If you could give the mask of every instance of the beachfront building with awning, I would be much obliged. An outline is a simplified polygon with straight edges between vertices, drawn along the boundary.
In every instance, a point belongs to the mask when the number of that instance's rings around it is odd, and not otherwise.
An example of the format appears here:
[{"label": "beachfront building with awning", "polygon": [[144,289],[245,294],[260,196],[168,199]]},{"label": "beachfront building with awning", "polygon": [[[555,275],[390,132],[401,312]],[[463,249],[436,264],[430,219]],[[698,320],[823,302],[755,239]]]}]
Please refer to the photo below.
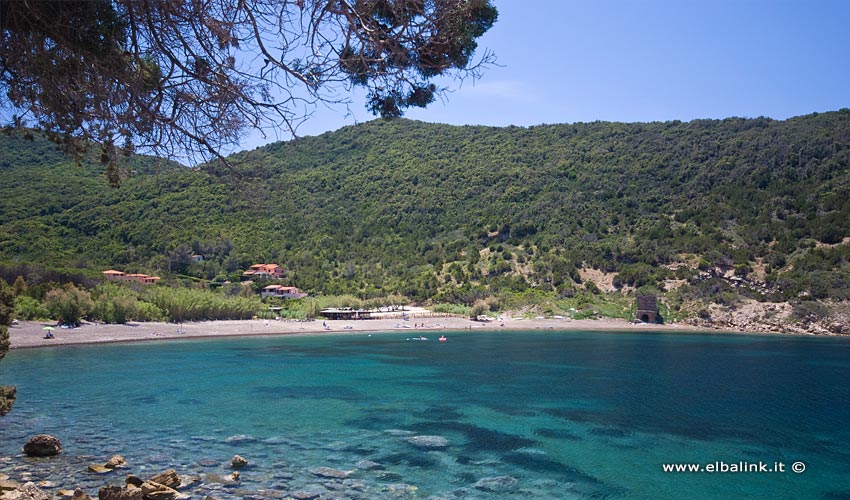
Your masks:
[{"label": "beachfront building with awning", "polygon": [[371,315],[371,311],[362,309],[344,308],[327,308],[321,310],[319,314],[327,319],[336,320],[347,320],[368,319],[372,319]]}]

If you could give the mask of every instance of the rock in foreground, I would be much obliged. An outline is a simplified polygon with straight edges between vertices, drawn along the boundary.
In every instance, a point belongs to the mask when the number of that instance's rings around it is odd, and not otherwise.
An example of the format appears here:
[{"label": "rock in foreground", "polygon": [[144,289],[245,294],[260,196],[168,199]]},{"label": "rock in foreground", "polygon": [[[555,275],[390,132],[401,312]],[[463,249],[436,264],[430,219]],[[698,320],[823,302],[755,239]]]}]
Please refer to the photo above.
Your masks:
[{"label": "rock in foreground", "polygon": [[145,481],[140,487],[144,499],[149,500],[175,500],[183,498],[187,497],[181,494],[172,488],[156,482],[150,481]]},{"label": "rock in foreground", "polygon": [[52,500],[53,497],[44,491],[32,482],[28,482],[14,490],[6,493],[3,496],[4,500]]},{"label": "rock in foreground", "polygon": [[136,487],[131,487],[107,486],[100,489],[98,495],[98,500],[143,500],[142,490]]},{"label": "rock in foreground", "polygon": [[113,469],[126,466],[126,461],[124,457],[120,455],[115,455],[109,459],[104,465],[107,469]]},{"label": "rock in foreground", "polygon": [[176,489],[181,486],[181,479],[178,473],[173,469],[169,469],[150,478],[150,481],[163,485],[170,488]]},{"label": "rock in foreground", "polygon": [[79,489],[75,489],[72,496],[72,500],[93,500],[90,495],[89,495],[80,489],[78,488]]},{"label": "rock in foreground", "polygon": [[28,456],[33,457],[43,457],[54,456],[60,454],[62,450],[61,442],[56,437],[45,434],[39,434],[30,438],[23,448],[23,452]]},{"label": "rock in foreground", "polygon": [[0,477],[0,497],[6,492],[13,491],[19,488],[21,485],[15,481],[12,480],[7,477]]}]

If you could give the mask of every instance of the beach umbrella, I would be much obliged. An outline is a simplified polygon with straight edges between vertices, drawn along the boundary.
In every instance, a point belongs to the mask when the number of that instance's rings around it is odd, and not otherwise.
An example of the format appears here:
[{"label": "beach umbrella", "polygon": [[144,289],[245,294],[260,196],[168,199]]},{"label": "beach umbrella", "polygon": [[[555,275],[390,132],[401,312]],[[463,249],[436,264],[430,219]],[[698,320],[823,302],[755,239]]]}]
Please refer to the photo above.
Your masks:
[{"label": "beach umbrella", "polygon": [[47,330],[50,331],[55,329],[54,327],[50,326],[47,326],[43,327],[43,330]]}]

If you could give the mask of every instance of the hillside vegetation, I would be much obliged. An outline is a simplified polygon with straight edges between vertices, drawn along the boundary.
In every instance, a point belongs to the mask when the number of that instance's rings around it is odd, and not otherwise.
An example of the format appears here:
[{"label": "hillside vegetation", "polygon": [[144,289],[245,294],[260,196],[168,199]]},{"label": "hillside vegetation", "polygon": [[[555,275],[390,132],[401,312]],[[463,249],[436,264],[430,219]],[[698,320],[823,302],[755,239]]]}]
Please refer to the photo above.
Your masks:
[{"label": "hillside vegetation", "polygon": [[[239,271],[256,262],[277,262],[290,270],[288,282],[314,294],[352,294],[367,298],[399,293],[415,301],[472,304],[485,298],[496,309],[542,308],[544,313],[584,307],[603,314],[628,316],[628,295],[638,287],[662,293],[668,318],[717,317],[717,305],[730,310],[747,301],[792,302],[798,321],[829,315],[833,304],[850,298],[850,109],[777,121],[765,118],[653,123],[596,123],[503,128],[437,125],[406,120],[374,121],[318,136],[274,144],[231,157],[235,172],[212,164],[195,171],[152,158],[132,157],[133,175],[118,188],[110,188],[96,165],[75,165],[42,139],[0,136],[0,258],[10,275],[30,265],[93,277],[106,267],[219,281],[238,278]],[[204,263],[191,263],[191,254],[203,254]]]}]

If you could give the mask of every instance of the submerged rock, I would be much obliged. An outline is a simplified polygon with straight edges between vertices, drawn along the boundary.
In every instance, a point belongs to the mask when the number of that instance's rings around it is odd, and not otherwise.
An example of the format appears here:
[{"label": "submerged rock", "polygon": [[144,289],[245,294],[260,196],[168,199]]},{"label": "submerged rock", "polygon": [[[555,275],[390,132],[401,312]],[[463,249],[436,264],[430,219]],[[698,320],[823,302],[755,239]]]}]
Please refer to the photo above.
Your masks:
[{"label": "submerged rock", "polygon": [[366,491],[367,485],[364,481],[353,479],[345,479],[342,483],[345,487],[351,490]]},{"label": "submerged rock", "polygon": [[236,479],[235,481],[232,476],[227,477],[217,474],[205,474],[202,478],[202,482],[207,485],[219,485],[232,486],[238,484]]},{"label": "submerged rock", "polygon": [[290,493],[289,496],[296,500],[313,500],[321,497],[323,492],[319,491],[309,490],[303,490]]},{"label": "submerged rock", "polygon": [[268,489],[262,489],[256,491],[256,496],[266,499],[283,499],[288,497],[288,493],[282,490]]},{"label": "submerged rock", "polygon": [[329,481],[322,482],[323,487],[330,491],[337,492],[341,491],[346,489],[346,486],[342,484],[342,482],[338,480],[333,480]]},{"label": "submerged rock", "polygon": [[445,438],[441,436],[429,435],[416,435],[418,436],[413,436],[406,439],[407,442],[415,446],[422,448],[444,448],[449,446],[449,441]]},{"label": "submerged rock", "polygon": [[316,476],[324,478],[337,479],[344,479],[350,476],[352,472],[326,467],[318,467],[310,469],[310,473]]},{"label": "submerged rock", "polygon": [[249,463],[246,459],[237,454],[232,458],[231,463],[231,467],[236,468],[241,468],[247,466]]},{"label": "submerged rock", "polygon": [[518,481],[516,478],[509,476],[500,476],[496,477],[482,478],[474,484],[474,487],[480,490],[497,493],[510,492],[517,490]]},{"label": "submerged rock", "polygon": [[39,434],[30,438],[23,448],[23,452],[28,456],[33,457],[41,457],[54,456],[60,454],[62,450],[62,445],[58,438],[45,434]]},{"label": "submerged rock", "polygon": [[460,498],[469,495],[470,491],[470,489],[465,487],[461,487],[452,491],[452,495],[455,497]]},{"label": "submerged rock", "polygon": [[398,473],[389,471],[385,471],[381,470],[376,475],[377,479],[384,481],[399,481],[402,479],[402,475]]},{"label": "submerged rock", "polygon": [[409,484],[403,483],[398,483],[394,484],[390,484],[384,487],[384,491],[395,497],[403,497],[411,496],[415,495],[418,489],[417,487]]},{"label": "submerged rock", "polygon": [[244,435],[237,435],[229,436],[225,441],[230,444],[254,443],[258,440],[254,437],[242,434]]},{"label": "submerged rock", "polygon": [[355,465],[358,469],[365,470],[379,470],[385,467],[379,463],[369,460],[364,459],[357,462]]},{"label": "submerged rock", "polygon": [[411,431],[398,429],[388,429],[384,431],[384,433],[389,435],[398,437],[409,436],[413,434],[415,434]]},{"label": "submerged rock", "polygon": [[87,468],[88,471],[100,474],[108,473],[113,471],[113,469],[101,464],[90,464]]}]

